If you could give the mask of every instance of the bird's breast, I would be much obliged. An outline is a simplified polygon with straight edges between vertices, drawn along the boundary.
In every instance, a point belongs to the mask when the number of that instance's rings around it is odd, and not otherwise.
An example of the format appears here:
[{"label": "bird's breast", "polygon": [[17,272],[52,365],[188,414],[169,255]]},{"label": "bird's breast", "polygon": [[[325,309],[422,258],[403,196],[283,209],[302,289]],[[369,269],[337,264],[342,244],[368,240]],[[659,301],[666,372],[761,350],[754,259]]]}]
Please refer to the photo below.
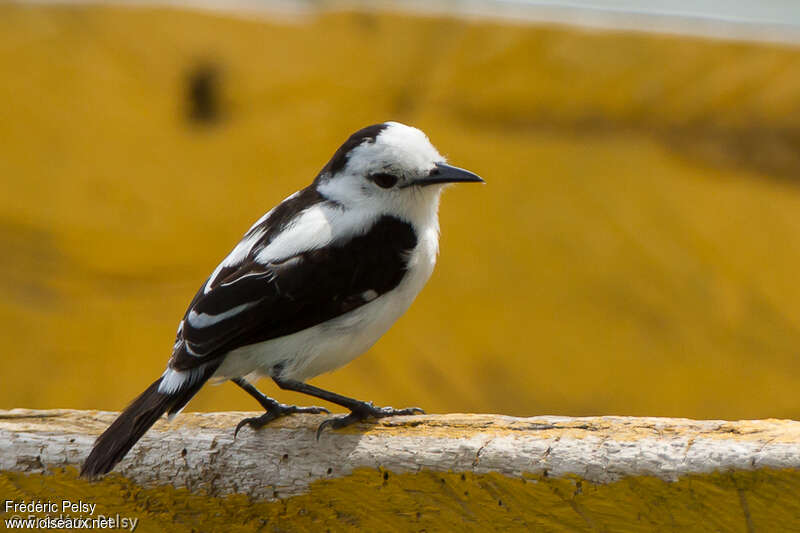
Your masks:
[{"label": "bird's breast", "polygon": [[285,376],[293,379],[304,380],[317,375],[334,370],[348,363],[371,348],[408,309],[430,277],[434,268],[438,250],[438,231],[420,232],[416,247],[409,253],[406,271],[401,281],[394,289],[383,294],[366,304],[312,329],[305,340],[307,357],[297,359],[296,368],[283,370],[294,372],[294,376]]}]

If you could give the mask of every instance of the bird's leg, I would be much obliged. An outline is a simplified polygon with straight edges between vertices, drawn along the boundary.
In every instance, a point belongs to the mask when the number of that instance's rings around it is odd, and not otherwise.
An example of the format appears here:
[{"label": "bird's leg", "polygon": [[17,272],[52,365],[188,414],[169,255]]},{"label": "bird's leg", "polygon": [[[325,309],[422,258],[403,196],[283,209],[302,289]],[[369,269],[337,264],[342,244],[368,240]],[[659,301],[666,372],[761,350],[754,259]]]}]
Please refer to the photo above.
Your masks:
[{"label": "bird's leg", "polygon": [[272,378],[280,388],[310,395],[342,406],[351,410],[350,414],[325,420],[317,429],[316,438],[318,439],[323,429],[328,426],[334,429],[339,429],[364,420],[369,417],[380,418],[392,416],[425,414],[421,408],[415,407],[400,409],[394,409],[390,407],[376,407],[370,402],[361,401],[334,393],[302,382],[274,377]]},{"label": "bird's leg", "polygon": [[275,400],[268,397],[262,393],[251,384],[242,378],[235,378],[231,380],[258,401],[262,407],[266,410],[265,414],[258,417],[246,418],[239,422],[235,430],[234,439],[239,431],[244,425],[248,425],[254,429],[259,429],[268,423],[282,416],[297,413],[330,413],[327,409],[320,407],[301,407],[282,404]]}]

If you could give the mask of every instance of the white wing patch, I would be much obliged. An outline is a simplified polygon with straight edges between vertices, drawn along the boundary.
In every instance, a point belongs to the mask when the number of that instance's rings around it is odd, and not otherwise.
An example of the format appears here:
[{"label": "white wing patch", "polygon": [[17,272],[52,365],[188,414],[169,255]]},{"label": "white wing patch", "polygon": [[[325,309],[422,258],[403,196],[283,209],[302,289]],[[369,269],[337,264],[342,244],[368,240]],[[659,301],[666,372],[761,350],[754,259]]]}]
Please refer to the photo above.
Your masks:
[{"label": "white wing patch", "polygon": [[322,203],[308,208],[302,212],[262,250],[255,256],[255,260],[263,265],[280,263],[288,258],[300,253],[325,247],[335,240],[350,238],[366,231],[372,226],[372,221],[379,217],[380,213],[373,210],[361,209],[355,207],[344,210],[339,206]]},{"label": "white wing patch", "polygon": [[[342,210],[340,206],[321,203],[310,207],[299,213],[288,225],[275,235],[271,242],[257,253],[253,259],[261,264],[279,263],[297,254],[326,246],[335,238],[340,239],[358,234],[371,226],[370,221],[380,214],[358,209]],[[268,228],[258,226],[266,220],[271,213],[267,213],[252,227],[245,236],[230,253],[216,268],[204,286],[203,293],[208,294],[216,283],[222,269],[240,264],[250,256],[256,246],[262,239]],[[291,199],[299,193],[286,198]],[[241,276],[248,277],[249,273]]]},{"label": "white wing patch", "polygon": [[224,312],[214,315],[203,313],[198,313],[194,310],[191,310],[188,316],[188,321],[191,326],[198,329],[210,326],[220,322],[258,304],[258,300],[251,302],[247,302],[236,306]]},{"label": "white wing patch", "polygon": [[227,257],[218,265],[208,280],[203,290],[204,294],[208,294],[218,275],[223,268],[233,266],[242,262],[247,258],[253,248],[264,234],[266,230],[262,228],[240,241]]},{"label": "white wing patch", "polygon": [[265,264],[292,256],[298,253],[324,246],[330,242],[332,236],[331,217],[331,210],[323,206],[315,205],[305,210],[291,222],[291,224],[282,231],[262,250],[256,255],[255,260],[261,264]]}]

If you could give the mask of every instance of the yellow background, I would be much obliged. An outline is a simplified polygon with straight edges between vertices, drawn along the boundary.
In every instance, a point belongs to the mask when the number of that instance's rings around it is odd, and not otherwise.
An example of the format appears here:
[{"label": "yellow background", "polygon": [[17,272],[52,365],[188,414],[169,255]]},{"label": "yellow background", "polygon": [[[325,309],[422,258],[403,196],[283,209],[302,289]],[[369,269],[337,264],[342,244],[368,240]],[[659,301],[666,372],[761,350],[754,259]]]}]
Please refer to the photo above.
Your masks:
[{"label": "yellow background", "polygon": [[[452,187],[443,197],[441,257],[435,274],[412,308],[372,350],[344,369],[314,380],[317,385],[383,405],[419,405],[430,411],[494,412],[515,415],[661,415],[706,418],[800,417],[800,187],[800,51],[793,47],[385,14],[333,13],[299,18],[254,20],[164,9],[2,6],[0,10],[0,264],[0,407],[120,409],[163,371],[178,322],[195,291],[253,221],[287,195],[308,183],[352,130],[393,118],[422,128],[452,163],[482,174],[488,185]],[[219,66],[225,119],[218,125],[197,129],[184,120],[186,72],[207,61]],[[190,410],[255,410],[258,404],[231,384],[205,388],[189,405]],[[312,402],[261,381],[260,388],[284,401]]]}]

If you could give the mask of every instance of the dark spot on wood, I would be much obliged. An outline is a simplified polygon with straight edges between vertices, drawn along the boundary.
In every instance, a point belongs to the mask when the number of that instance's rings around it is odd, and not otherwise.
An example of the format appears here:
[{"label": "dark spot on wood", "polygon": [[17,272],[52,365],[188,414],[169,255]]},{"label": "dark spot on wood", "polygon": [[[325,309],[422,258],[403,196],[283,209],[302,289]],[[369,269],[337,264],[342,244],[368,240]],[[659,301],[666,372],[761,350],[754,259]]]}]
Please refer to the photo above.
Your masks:
[{"label": "dark spot on wood", "polygon": [[288,461],[289,457],[288,453],[284,453],[286,454],[283,454],[282,459],[284,461]]},{"label": "dark spot on wood", "polygon": [[374,33],[378,28],[379,22],[378,17],[374,13],[366,11],[353,13],[352,18],[353,22],[362,30],[369,30]]},{"label": "dark spot on wood", "polygon": [[501,500],[498,500],[498,505],[500,506],[504,505],[503,504]]},{"label": "dark spot on wood", "polygon": [[222,116],[222,111],[219,69],[212,63],[204,62],[194,66],[186,75],[186,96],[186,118],[191,124],[205,126],[219,122]]},{"label": "dark spot on wood", "polygon": [[188,453],[186,448],[183,448],[181,451],[181,457],[186,457],[187,453]]},{"label": "dark spot on wood", "polygon": [[19,467],[24,467],[24,471],[39,470],[44,469],[44,465],[41,461],[40,455],[33,459],[31,456],[18,456],[16,459],[16,465]]},{"label": "dark spot on wood", "polygon": [[327,470],[327,474],[330,475],[331,475],[333,470],[332,471],[332,467],[329,467]]},{"label": "dark spot on wood", "polygon": [[462,472],[461,476],[460,476],[462,481],[465,481],[466,479],[465,473],[464,475]]},{"label": "dark spot on wood", "polygon": [[383,475],[383,479],[386,481],[387,479],[388,481],[389,475],[388,471],[384,471]]}]

